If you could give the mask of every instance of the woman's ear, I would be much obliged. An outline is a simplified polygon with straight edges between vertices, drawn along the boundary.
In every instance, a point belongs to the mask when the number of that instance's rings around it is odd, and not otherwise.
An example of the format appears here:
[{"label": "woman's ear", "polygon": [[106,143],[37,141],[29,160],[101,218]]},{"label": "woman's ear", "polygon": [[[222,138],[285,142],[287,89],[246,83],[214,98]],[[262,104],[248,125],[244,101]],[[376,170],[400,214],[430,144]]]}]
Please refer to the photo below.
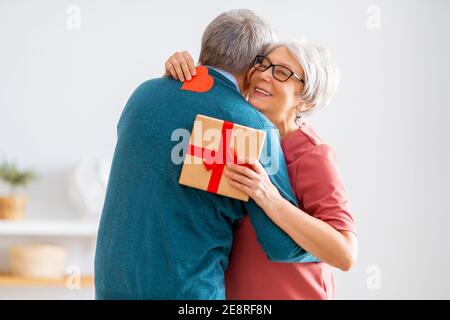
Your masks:
[{"label": "woman's ear", "polygon": [[246,79],[244,79],[248,82],[246,83],[250,83],[251,76],[252,76],[256,69],[254,67],[250,67],[250,68],[246,74]]},{"label": "woman's ear", "polygon": [[296,111],[299,112],[305,112],[312,108],[312,105],[307,103],[303,101],[301,101],[297,106]]}]

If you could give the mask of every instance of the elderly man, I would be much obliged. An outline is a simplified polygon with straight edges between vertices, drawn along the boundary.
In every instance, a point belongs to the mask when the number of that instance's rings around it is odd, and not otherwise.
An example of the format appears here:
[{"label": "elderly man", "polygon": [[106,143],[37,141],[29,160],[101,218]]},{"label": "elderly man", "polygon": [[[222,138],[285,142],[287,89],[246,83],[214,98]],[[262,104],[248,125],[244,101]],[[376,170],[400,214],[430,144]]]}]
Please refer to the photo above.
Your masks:
[{"label": "elderly man", "polygon": [[274,127],[263,115],[249,105],[241,95],[245,83],[245,75],[255,56],[263,51],[264,46],[271,42],[271,29],[264,21],[249,10],[233,10],[222,14],[212,21],[205,31],[202,40],[200,63],[208,67],[208,73],[214,80],[214,86],[208,92],[198,93],[180,90],[181,83],[167,77],[146,81],[135,90],[122,113],[118,126],[118,139],[113,161],[98,237],[95,266],[96,298],[101,299],[225,299],[224,275],[233,238],[232,225],[246,214],[250,215],[259,242],[269,258],[274,261],[293,262],[311,261],[313,257],[295,244],[282,230],[275,226],[254,201],[244,202],[180,185],[178,181],[182,167],[171,160],[171,150],[177,142],[170,141],[174,130],[182,128],[190,130],[198,113],[204,115],[267,131],[265,154],[278,169],[270,177],[284,197],[295,203],[278,139],[273,133]]}]

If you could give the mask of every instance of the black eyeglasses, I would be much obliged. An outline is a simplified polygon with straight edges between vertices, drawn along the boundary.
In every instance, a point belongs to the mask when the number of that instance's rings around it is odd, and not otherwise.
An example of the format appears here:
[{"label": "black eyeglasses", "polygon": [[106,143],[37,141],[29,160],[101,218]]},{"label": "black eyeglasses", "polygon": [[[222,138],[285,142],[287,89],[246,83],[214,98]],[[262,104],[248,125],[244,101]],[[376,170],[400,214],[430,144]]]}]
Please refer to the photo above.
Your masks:
[{"label": "black eyeglasses", "polygon": [[285,82],[291,78],[292,76],[304,84],[305,83],[303,79],[288,68],[284,66],[280,65],[272,64],[270,60],[262,55],[257,55],[252,65],[258,70],[261,71],[265,71],[272,67],[272,76],[277,80],[281,82]]}]

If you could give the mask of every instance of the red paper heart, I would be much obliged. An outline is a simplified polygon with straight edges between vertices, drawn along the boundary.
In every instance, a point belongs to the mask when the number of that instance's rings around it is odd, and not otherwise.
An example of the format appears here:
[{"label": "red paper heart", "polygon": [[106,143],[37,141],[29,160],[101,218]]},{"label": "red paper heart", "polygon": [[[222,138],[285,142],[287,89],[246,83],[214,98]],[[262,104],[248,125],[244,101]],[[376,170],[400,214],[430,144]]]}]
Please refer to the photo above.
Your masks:
[{"label": "red paper heart", "polygon": [[213,86],[214,82],[214,78],[209,75],[207,67],[203,66],[199,66],[195,69],[197,70],[197,74],[189,81],[185,81],[180,89],[196,92],[206,92],[210,90]]}]

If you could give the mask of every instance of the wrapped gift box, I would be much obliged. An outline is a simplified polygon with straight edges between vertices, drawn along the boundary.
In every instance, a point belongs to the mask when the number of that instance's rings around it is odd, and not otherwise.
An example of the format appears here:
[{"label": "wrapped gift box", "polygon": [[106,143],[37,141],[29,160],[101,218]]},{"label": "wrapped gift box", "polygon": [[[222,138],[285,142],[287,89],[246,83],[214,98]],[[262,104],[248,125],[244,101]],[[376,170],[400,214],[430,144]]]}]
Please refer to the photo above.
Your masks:
[{"label": "wrapped gift box", "polygon": [[223,174],[226,163],[235,163],[249,167],[251,166],[238,162],[238,159],[247,159],[259,160],[264,143],[265,135],[264,131],[254,129],[229,122],[197,114],[186,153],[179,181],[180,184],[241,200],[248,201],[248,195],[232,187],[228,184],[228,180]]}]

